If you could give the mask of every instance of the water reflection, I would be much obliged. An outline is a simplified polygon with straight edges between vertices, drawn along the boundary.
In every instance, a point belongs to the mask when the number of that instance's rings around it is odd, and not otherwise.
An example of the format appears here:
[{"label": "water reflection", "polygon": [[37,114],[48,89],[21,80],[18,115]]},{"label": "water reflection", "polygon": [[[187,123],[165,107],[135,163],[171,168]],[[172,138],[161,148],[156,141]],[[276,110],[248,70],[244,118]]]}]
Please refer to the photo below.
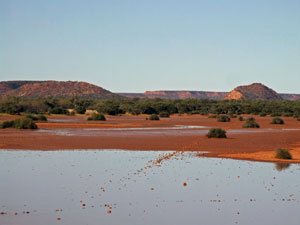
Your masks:
[{"label": "water reflection", "polygon": [[275,163],[275,167],[277,171],[281,171],[285,170],[289,168],[291,164],[289,163]]},{"label": "water reflection", "polygon": [[[300,170],[299,165],[290,165],[288,173],[275,171],[273,164],[222,159],[204,158],[194,157],[195,153],[169,152],[149,152],[109,150],[103,151],[0,151],[0,224],[29,225],[65,224],[80,225],[84,224],[95,225],[113,225],[117,224],[128,225],[163,225],[167,224],[178,225],[186,224],[193,225],[203,224],[208,225],[224,224],[263,225],[280,225],[284,224],[299,225],[300,195]],[[280,165],[280,169],[288,167]]]}]

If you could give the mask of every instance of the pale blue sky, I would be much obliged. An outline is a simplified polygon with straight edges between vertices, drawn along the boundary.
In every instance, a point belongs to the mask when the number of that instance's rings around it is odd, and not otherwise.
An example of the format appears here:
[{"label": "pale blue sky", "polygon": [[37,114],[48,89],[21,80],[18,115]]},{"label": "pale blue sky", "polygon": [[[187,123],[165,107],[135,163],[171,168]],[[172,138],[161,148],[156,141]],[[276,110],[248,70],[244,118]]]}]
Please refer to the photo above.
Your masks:
[{"label": "pale blue sky", "polygon": [[280,92],[300,92],[300,0],[294,0],[205,0],[102,0],[48,0],[0,0],[0,80],[28,79],[33,80],[81,80],[94,83],[112,91],[121,92],[141,92],[147,90],[169,89],[228,91],[237,85],[255,82],[261,82]]}]

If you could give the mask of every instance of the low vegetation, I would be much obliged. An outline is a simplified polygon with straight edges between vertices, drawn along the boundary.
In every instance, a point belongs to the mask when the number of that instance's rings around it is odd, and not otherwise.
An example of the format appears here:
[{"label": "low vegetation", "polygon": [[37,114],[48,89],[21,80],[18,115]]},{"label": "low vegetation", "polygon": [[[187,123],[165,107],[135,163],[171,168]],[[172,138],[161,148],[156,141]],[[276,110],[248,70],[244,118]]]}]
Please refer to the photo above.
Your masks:
[{"label": "low vegetation", "polygon": [[278,117],[274,117],[271,122],[271,124],[276,124],[283,125],[284,124],[284,120],[282,118]]},{"label": "low vegetation", "polygon": [[158,115],[157,114],[153,114],[149,116],[150,117],[146,119],[157,121],[158,120],[160,120]]},{"label": "low vegetation", "polygon": [[227,138],[226,131],[222,129],[218,128],[214,128],[210,129],[207,135],[208,138]]},{"label": "low vegetation", "polygon": [[47,121],[47,117],[45,115],[41,114],[35,115],[31,114],[27,114],[26,117],[27,118],[31,119],[35,121]]},{"label": "low vegetation", "polygon": [[259,115],[260,117],[264,117],[268,115],[264,112],[263,112],[259,113]]},{"label": "low vegetation", "polygon": [[87,118],[87,120],[92,121],[106,121],[106,116],[105,118],[104,114],[94,113],[92,115]]},{"label": "low vegetation", "polygon": [[220,115],[217,120],[219,122],[230,122],[231,119],[230,118],[228,115]]},{"label": "low vegetation", "polygon": [[0,128],[9,128],[26,129],[36,129],[38,128],[34,121],[32,119],[25,117],[23,118],[19,118],[15,120],[9,121],[5,121],[0,124]]},{"label": "low vegetation", "polygon": [[244,121],[244,117],[242,116],[240,116],[238,117],[239,121]]},{"label": "low vegetation", "polygon": [[220,115],[226,115],[230,117],[234,117],[243,114],[250,114],[263,116],[267,115],[271,115],[274,117],[285,115],[299,117],[300,115],[300,101],[274,100],[216,100],[184,99],[180,100],[162,99],[117,99],[107,100],[92,98],[82,98],[76,97],[70,98],[64,97],[48,97],[40,98],[12,97],[0,96],[0,113],[5,113],[17,115],[22,113],[37,114],[68,114],[70,108],[79,113],[85,113],[86,110],[96,110],[100,113],[112,115],[115,115],[127,113],[136,115],[141,114],[156,114],[167,113],[170,115],[177,113],[178,114],[192,114],[211,115],[208,117],[217,117]]},{"label": "low vegetation", "polygon": [[260,128],[260,125],[256,122],[255,118],[251,117],[249,118],[247,118],[245,124],[244,122],[243,128]]},{"label": "low vegetation", "polygon": [[162,118],[169,118],[170,117],[170,113],[166,111],[163,111],[159,113],[159,117]]},{"label": "low vegetation", "polygon": [[292,156],[288,149],[283,149],[281,148],[276,150],[275,158],[281,159],[285,159],[289,160],[292,159]]}]

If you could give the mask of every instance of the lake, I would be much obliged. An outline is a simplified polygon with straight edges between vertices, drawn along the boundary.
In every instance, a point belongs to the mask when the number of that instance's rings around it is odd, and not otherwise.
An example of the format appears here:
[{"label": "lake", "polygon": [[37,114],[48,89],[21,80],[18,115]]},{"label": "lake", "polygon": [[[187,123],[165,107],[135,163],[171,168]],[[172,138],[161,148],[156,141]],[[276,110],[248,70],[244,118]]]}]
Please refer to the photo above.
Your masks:
[{"label": "lake", "polygon": [[220,224],[265,225],[298,225],[300,220],[300,165],[296,164],[291,165],[232,160],[200,157],[195,153],[187,152],[183,153],[179,152],[104,150],[50,151],[26,151],[2,150],[0,154],[0,225],[32,225],[63,224],[82,225],[86,224],[121,225],[170,225],[195,224],[216,225]]}]

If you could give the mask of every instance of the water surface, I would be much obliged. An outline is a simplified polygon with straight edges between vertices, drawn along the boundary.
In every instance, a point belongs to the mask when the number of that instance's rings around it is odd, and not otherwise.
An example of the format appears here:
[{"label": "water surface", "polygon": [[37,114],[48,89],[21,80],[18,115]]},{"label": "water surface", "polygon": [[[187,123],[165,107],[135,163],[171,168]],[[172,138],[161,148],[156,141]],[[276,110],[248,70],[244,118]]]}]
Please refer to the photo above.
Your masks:
[{"label": "water surface", "polygon": [[75,225],[90,224],[117,225],[115,224],[132,225],[202,224],[209,225],[223,224],[280,225],[285,224],[298,225],[300,220],[300,165],[275,165],[271,163],[262,163],[223,159],[199,158],[193,153],[175,154],[171,152],[123,151],[118,150],[98,151],[0,151],[0,217],[0,225],[18,225],[28,224],[32,225],[69,224]]}]

